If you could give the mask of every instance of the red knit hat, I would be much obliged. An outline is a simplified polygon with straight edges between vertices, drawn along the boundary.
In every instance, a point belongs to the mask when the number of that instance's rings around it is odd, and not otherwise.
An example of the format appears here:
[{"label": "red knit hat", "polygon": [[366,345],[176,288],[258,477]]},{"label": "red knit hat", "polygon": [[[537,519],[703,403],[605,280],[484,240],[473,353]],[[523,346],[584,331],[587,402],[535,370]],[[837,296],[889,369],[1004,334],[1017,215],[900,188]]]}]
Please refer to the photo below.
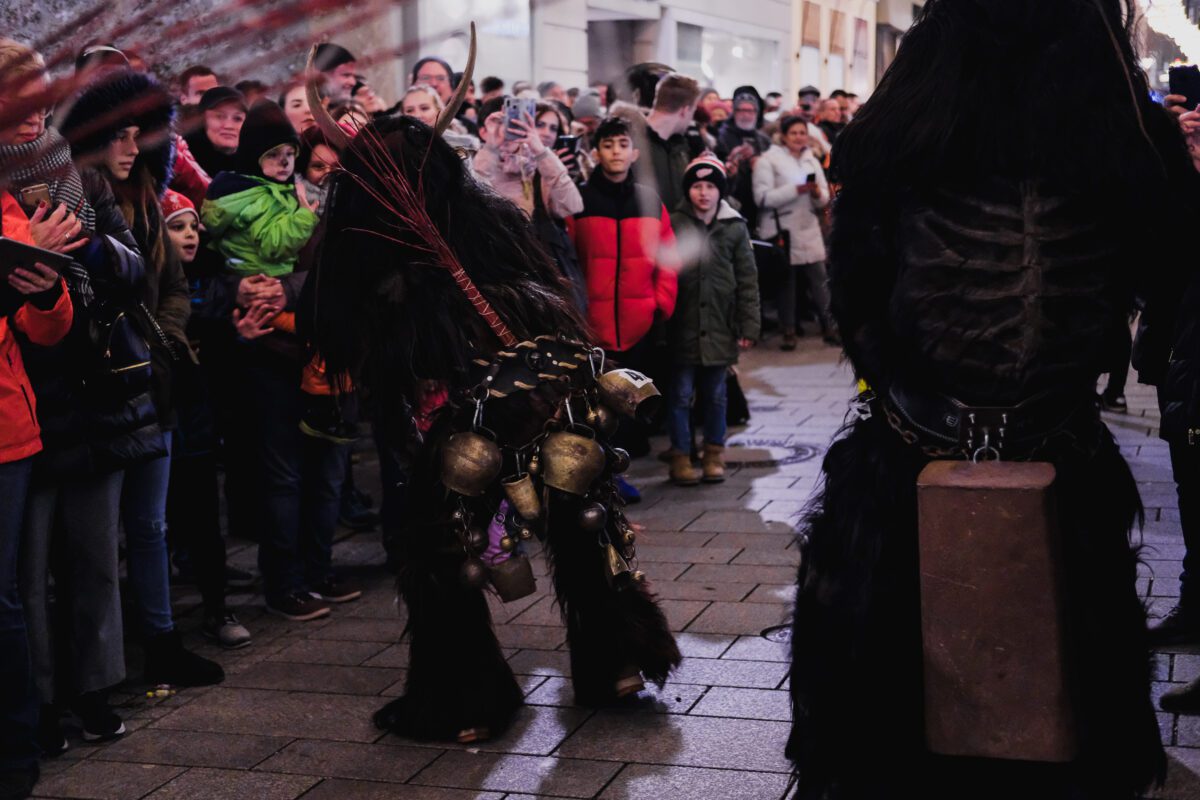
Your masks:
[{"label": "red knit hat", "polygon": [[164,219],[164,224],[168,223],[177,216],[184,213],[191,213],[198,218],[198,214],[192,201],[185,196],[168,188],[161,202],[161,206]]}]

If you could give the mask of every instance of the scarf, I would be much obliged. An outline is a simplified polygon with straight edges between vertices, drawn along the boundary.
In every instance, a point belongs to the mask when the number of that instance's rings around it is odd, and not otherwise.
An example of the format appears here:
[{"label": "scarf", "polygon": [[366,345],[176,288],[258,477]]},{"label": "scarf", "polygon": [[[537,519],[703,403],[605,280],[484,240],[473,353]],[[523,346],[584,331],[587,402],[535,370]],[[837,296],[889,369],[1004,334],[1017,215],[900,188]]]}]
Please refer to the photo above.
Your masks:
[{"label": "scarf", "polygon": [[85,198],[83,187],[79,174],[72,160],[70,146],[56,129],[47,127],[37,139],[27,143],[0,147],[0,184],[14,187],[14,191],[38,183],[47,183],[54,206],[63,204],[79,218],[85,230],[95,232],[95,212]]}]

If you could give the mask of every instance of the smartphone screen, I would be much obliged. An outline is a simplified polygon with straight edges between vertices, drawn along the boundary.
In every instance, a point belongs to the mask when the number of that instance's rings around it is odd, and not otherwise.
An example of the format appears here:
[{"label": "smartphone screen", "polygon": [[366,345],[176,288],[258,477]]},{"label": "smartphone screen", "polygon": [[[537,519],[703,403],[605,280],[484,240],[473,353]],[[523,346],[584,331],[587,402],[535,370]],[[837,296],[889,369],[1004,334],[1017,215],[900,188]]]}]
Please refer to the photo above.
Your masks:
[{"label": "smartphone screen", "polygon": [[33,209],[43,202],[48,206],[52,203],[48,185],[44,183],[29,186],[22,189],[19,192],[21,204],[29,209]]},{"label": "smartphone screen", "polygon": [[1189,110],[1195,110],[1200,103],[1200,67],[1192,65],[1174,66],[1169,68],[1169,86],[1171,94],[1181,95],[1186,98],[1184,105]]},{"label": "smartphone screen", "polygon": [[577,154],[580,140],[580,136],[565,135],[561,135],[557,137],[554,148],[556,150],[566,149],[573,154]]},{"label": "smartphone screen", "polygon": [[523,119],[527,113],[532,118],[536,113],[536,101],[531,99],[507,97],[504,102],[503,110],[504,114],[504,141],[512,141],[522,138],[524,134],[517,128],[512,125],[513,120]]}]

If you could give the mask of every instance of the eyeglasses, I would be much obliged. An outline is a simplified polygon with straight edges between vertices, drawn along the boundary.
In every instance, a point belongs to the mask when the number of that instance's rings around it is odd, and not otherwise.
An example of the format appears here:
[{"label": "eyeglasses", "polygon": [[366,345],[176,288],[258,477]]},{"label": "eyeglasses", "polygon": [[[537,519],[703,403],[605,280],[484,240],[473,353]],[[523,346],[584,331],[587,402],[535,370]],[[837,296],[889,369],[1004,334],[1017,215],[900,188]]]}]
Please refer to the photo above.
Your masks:
[{"label": "eyeglasses", "polygon": [[418,74],[416,83],[425,83],[429,84],[440,83],[449,83],[449,78],[443,74],[432,75],[430,74]]}]

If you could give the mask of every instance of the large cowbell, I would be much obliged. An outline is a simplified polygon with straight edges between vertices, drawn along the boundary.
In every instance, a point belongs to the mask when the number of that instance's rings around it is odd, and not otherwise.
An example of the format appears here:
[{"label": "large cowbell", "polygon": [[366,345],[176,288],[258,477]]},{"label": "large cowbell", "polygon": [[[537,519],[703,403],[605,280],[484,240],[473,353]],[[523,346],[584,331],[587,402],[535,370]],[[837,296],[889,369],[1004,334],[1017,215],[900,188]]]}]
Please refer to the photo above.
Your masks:
[{"label": "large cowbell", "polygon": [[920,583],[924,657],[926,738],[929,749],[939,754],[1061,763],[1074,759],[1078,749],[1067,675],[1059,527],[1053,492],[1055,469],[1048,463],[933,461],[918,478]]}]

